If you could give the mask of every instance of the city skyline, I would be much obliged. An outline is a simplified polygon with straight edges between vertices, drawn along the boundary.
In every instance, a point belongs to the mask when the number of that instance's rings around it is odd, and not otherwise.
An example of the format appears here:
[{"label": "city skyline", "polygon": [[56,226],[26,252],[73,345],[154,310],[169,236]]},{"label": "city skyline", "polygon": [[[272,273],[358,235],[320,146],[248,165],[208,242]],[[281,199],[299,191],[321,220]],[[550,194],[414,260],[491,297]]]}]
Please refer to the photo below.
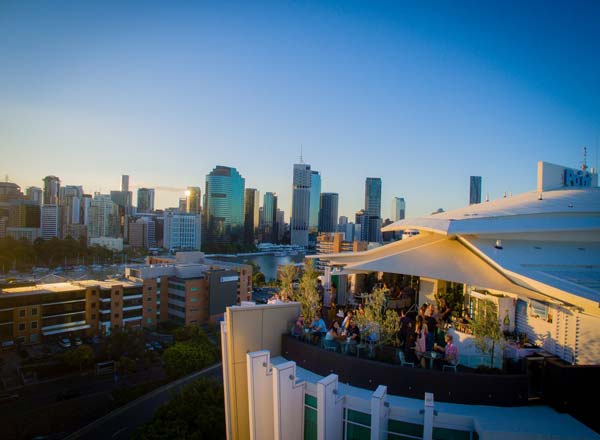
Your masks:
[{"label": "city skyline", "polygon": [[435,9],[422,5],[363,5],[355,3],[243,5],[231,10],[208,4],[172,8],[149,4],[142,15],[132,3],[115,9],[102,5],[65,3],[49,6],[6,2],[0,14],[0,50],[6,67],[0,71],[0,151],[3,159],[0,173],[23,188],[42,185],[41,178],[57,174],[64,185],[82,185],[88,194],[119,189],[119,176],[128,173],[134,198],[139,187],[156,188],[156,208],[176,206],[188,186],[203,187],[204,177],[216,165],[234,167],[243,174],[249,186],[278,193],[279,204],[289,219],[292,197],[289,170],[303,149],[303,158],[322,174],[322,191],[340,194],[339,214],[351,217],[362,207],[363,181],[368,175],[382,178],[382,213],[390,212],[390,201],[397,193],[406,197],[410,217],[463,206],[468,197],[470,175],[482,175],[490,200],[535,189],[535,181],[528,171],[539,160],[579,167],[582,160],[581,147],[587,144],[590,165],[597,166],[600,115],[597,79],[600,75],[600,59],[591,55],[597,53],[599,5],[582,2],[526,5],[488,4],[486,10],[474,10],[465,4],[439,3]]}]

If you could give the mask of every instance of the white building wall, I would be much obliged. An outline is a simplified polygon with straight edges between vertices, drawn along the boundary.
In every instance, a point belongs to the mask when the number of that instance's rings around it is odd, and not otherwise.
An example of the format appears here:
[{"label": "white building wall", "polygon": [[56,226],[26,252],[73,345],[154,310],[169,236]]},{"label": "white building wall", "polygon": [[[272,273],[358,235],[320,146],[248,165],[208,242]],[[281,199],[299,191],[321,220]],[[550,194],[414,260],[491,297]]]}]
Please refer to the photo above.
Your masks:
[{"label": "white building wall", "polygon": [[273,387],[272,368],[270,364],[270,351],[262,350],[247,354],[248,395],[249,411],[250,440],[274,440],[274,418]]},{"label": "white building wall", "polygon": [[331,374],[317,382],[317,419],[318,423],[317,436],[318,440],[325,440],[342,439],[342,429],[343,399],[338,397],[338,375]]},{"label": "white building wall", "polygon": [[305,382],[296,383],[296,364],[290,361],[273,367],[273,371],[272,375],[273,381],[274,425],[274,440],[300,440],[304,439],[304,400]]}]

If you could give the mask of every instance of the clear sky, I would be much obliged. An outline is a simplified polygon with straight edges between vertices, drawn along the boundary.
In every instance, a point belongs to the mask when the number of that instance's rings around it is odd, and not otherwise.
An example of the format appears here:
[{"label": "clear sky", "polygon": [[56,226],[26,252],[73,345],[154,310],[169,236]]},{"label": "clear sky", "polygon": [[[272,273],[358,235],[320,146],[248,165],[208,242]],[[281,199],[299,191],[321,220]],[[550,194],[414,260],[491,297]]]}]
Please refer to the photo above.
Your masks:
[{"label": "clear sky", "polygon": [[322,173],[322,191],[340,193],[340,215],[351,216],[364,205],[364,183],[367,176],[382,177],[382,215],[388,218],[392,196],[406,197],[408,217],[426,214],[440,207],[450,209],[468,204],[469,175],[483,176],[483,194],[498,199],[504,191],[521,192],[535,188],[537,160],[577,167],[581,165],[583,144],[589,147],[592,166],[597,160],[597,137],[600,132],[600,1],[412,2],[232,2],[16,1],[0,0],[0,173],[22,186],[41,186],[44,175],[55,174],[66,184],[82,184],[86,192],[118,190],[122,173],[131,175],[131,186],[157,187],[157,207],[175,206],[187,185],[204,187],[205,176],[217,164],[236,167],[247,181],[245,186],[278,193],[287,218],[291,204],[292,169],[303,145],[304,160]]}]

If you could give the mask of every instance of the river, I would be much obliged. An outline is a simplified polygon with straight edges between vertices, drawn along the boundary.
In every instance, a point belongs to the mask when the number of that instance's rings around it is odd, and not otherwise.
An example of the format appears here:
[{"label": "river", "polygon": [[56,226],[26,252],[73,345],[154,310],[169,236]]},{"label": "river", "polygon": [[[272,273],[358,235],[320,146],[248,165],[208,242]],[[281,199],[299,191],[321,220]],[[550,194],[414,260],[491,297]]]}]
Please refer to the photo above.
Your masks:
[{"label": "river", "polygon": [[253,255],[255,256],[229,257],[224,257],[222,256],[211,258],[216,260],[231,261],[248,264],[252,262],[258,265],[266,280],[275,279],[277,278],[277,268],[281,265],[300,263],[304,261],[304,255],[275,256],[273,255]]}]

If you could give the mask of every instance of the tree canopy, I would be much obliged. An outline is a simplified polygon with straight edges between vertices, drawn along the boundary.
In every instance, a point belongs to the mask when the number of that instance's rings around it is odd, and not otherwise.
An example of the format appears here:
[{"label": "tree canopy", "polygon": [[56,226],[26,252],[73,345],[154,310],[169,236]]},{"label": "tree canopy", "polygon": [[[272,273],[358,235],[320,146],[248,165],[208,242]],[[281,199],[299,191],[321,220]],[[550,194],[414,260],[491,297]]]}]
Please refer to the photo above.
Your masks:
[{"label": "tree canopy", "polygon": [[140,428],[133,437],[136,440],[149,440],[190,439],[194,440],[209,439],[225,439],[225,421],[223,388],[222,384],[213,379],[201,378],[181,389],[181,393],[177,395],[169,402],[159,408],[152,419]]}]

